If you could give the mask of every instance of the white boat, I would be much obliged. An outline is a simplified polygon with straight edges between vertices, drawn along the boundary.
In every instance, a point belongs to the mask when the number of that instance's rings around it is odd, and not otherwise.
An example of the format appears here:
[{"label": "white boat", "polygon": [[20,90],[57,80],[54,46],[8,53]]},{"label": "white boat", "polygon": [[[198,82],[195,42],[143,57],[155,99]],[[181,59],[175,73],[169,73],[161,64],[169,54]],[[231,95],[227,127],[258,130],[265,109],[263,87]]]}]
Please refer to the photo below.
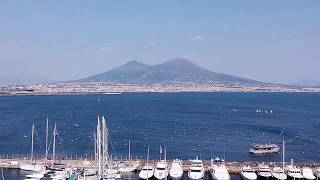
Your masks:
[{"label": "white boat", "polygon": [[132,172],[136,171],[136,170],[140,165],[140,163],[136,161],[132,161],[131,152],[131,144],[129,139],[128,154],[128,161],[124,162],[120,162],[118,166],[119,171],[123,173]]},{"label": "white boat", "polygon": [[316,168],[318,169],[314,169],[314,171],[313,171],[315,176],[318,178],[320,178],[320,168]]},{"label": "white boat", "polygon": [[303,177],[302,173],[300,169],[292,165],[288,165],[286,168],[285,173],[286,173],[288,177],[295,179],[302,179]]},{"label": "white boat", "polygon": [[259,174],[257,175],[263,178],[270,178],[272,176],[271,171],[271,170],[268,165],[262,164],[260,164],[258,168],[257,174]]},{"label": "white boat", "polygon": [[160,180],[165,179],[167,178],[168,174],[168,166],[166,161],[164,160],[162,160],[158,162],[156,166],[156,168],[154,172],[154,174],[155,178]]},{"label": "white boat", "polygon": [[182,161],[178,159],[174,159],[171,165],[171,167],[169,171],[169,174],[171,178],[176,180],[181,179],[183,174]]},{"label": "white boat", "polygon": [[202,179],[203,179],[205,172],[205,171],[202,160],[199,160],[197,157],[196,159],[189,161],[191,162],[190,169],[188,172],[188,175],[189,179],[195,180]]},{"label": "white boat", "polygon": [[31,171],[38,172],[42,170],[43,166],[34,162],[33,156],[34,142],[34,124],[32,124],[32,128],[31,143],[31,151],[30,162],[28,163],[24,163],[20,164],[20,169],[26,171]]},{"label": "white boat", "polygon": [[44,177],[44,174],[42,173],[33,173],[31,174],[27,174],[26,177],[29,178],[33,178],[40,179]]},{"label": "white boat", "polygon": [[315,177],[311,168],[305,167],[306,168],[302,168],[302,174],[304,178],[304,179],[308,180],[312,180],[317,178]]},{"label": "white boat", "polygon": [[286,176],[284,168],[285,166],[285,143],[284,138],[283,136],[282,149],[282,167],[274,167],[271,172],[271,173],[274,178],[279,180],[283,180],[287,179],[287,174]]},{"label": "white boat", "polygon": [[283,168],[281,167],[276,167],[272,168],[272,169],[271,173],[274,178],[280,180],[285,180],[287,179],[287,175],[285,173]]},{"label": "white boat", "polygon": [[143,166],[142,170],[140,171],[139,176],[141,179],[148,179],[152,177],[154,173],[154,169],[153,166],[149,165],[145,165],[147,166]]},{"label": "white boat", "polygon": [[20,167],[21,170],[27,171],[31,171],[38,172],[42,170],[43,166],[40,165],[35,163],[24,163],[26,164],[21,164]]},{"label": "white boat", "polygon": [[241,169],[240,173],[241,177],[245,180],[255,180],[257,179],[257,175],[254,170],[255,169],[253,169],[249,166],[245,166]]},{"label": "white boat", "polygon": [[267,154],[278,153],[280,149],[280,148],[277,144],[273,144],[267,143],[269,144],[252,144],[249,150],[250,153],[253,154]]},{"label": "white boat", "polygon": [[142,179],[148,179],[152,177],[154,173],[154,169],[153,166],[149,165],[149,148],[148,146],[147,161],[145,166],[143,166],[143,167],[139,174],[139,177]]},{"label": "white boat", "polygon": [[227,169],[224,164],[220,164],[222,165],[212,165],[211,169],[212,168],[211,174],[213,178],[213,179],[218,180],[230,180],[231,178],[230,174],[228,173]]}]

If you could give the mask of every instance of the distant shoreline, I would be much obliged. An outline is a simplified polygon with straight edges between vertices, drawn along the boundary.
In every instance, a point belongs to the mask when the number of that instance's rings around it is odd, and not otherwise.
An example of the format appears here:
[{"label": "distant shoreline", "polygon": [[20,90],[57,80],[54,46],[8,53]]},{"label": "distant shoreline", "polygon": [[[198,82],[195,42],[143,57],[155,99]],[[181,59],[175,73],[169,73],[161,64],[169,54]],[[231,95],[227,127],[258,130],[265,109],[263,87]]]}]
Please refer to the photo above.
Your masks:
[{"label": "distant shoreline", "polygon": [[151,91],[128,91],[126,92],[118,92],[110,93],[90,92],[92,93],[84,92],[75,92],[55,93],[29,93],[9,94],[0,94],[0,97],[20,96],[72,96],[91,95],[100,95],[104,96],[111,95],[120,95],[128,93],[160,93],[169,94],[188,93],[236,93],[265,93],[269,94],[280,93],[307,93],[305,94],[312,93],[320,93],[320,92],[316,91],[277,91],[279,92],[273,91]]},{"label": "distant shoreline", "polygon": [[272,85],[241,84],[232,84],[212,82],[210,83],[195,83],[189,82],[187,83],[172,83],[150,84],[117,84],[95,83],[71,83],[49,84],[23,85],[12,85],[4,87],[0,87],[0,96],[22,96],[33,95],[33,96],[50,95],[119,95],[123,93],[194,93],[192,92],[201,93],[227,92],[240,93],[245,93],[243,92],[252,93],[256,92],[259,93],[282,93],[280,92],[289,93],[320,93],[320,87],[304,87],[294,86]]}]

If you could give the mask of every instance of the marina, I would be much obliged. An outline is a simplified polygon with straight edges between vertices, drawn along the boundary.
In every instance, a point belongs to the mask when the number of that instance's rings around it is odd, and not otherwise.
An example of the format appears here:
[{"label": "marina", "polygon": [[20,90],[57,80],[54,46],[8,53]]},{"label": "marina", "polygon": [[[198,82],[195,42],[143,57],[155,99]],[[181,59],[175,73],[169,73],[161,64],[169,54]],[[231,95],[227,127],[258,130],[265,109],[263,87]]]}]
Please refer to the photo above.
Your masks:
[{"label": "marina", "polygon": [[[240,175],[244,168],[247,172],[249,170],[257,175],[261,172],[261,165],[267,166],[274,170],[274,167],[282,167],[282,163],[276,162],[242,162],[225,162],[224,164],[227,170],[230,175]],[[59,162],[66,164],[66,168],[76,169],[80,170],[87,169],[91,170],[96,168],[97,161],[89,159],[83,158],[77,159],[63,159]],[[319,177],[318,171],[320,167],[320,163],[295,163],[285,167],[292,168],[288,170],[295,172],[296,171],[302,171],[306,173],[308,172],[313,176],[310,172],[314,172],[315,179],[317,177]],[[27,158],[0,158],[0,166],[5,169],[19,169],[21,164],[24,164],[28,162]],[[220,165],[214,162],[212,165],[212,160],[202,160],[203,164],[203,168],[205,173],[211,176],[211,167]],[[190,170],[191,162],[190,160],[181,160],[182,169],[185,174]],[[140,162],[138,168],[133,172],[138,173],[143,169],[141,168],[148,163],[146,159],[132,159],[136,162]],[[155,168],[159,160],[149,160],[148,166]],[[41,165],[45,165],[46,160],[42,158],[43,159],[36,159],[37,164]],[[168,167],[171,167],[172,163],[177,161],[175,160],[167,160]],[[123,163],[129,163],[129,161],[123,160],[119,160],[118,163],[122,162]],[[296,167],[293,170],[292,167]],[[247,168],[250,167],[250,169]]]}]

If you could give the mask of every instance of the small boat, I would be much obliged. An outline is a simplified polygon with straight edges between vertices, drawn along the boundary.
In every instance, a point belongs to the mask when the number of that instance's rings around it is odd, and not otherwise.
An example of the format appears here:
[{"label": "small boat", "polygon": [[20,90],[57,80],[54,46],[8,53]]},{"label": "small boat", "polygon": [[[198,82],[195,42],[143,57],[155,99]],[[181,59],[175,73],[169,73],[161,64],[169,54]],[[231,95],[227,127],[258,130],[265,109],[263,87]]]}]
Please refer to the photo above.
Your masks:
[{"label": "small boat", "polygon": [[312,180],[317,178],[315,177],[311,168],[305,167],[306,168],[302,168],[302,174],[304,178],[304,179],[308,180]]},{"label": "small boat", "polygon": [[27,163],[25,164],[21,164],[20,167],[21,170],[28,171],[38,172],[42,170],[43,166],[40,165],[35,163]]},{"label": "small boat", "polygon": [[22,170],[27,171],[40,172],[43,168],[43,166],[34,162],[33,156],[34,144],[34,134],[35,128],[34,124],[32,124],[32,128],[31,141],[31,152],[30,161],[29,163],[25,163],[21,164],[19,168]]},{"label": "small boat", "polygon": [[259,174],[257,175],[263,178],[270,178],[272,176],[271,171],[268,165],[262,164],[260,164],[258,168],[257,174]]},{"label": "small boat", "polygon": [[231,178],[230,174],[228,173],[227,169],[224,164],[222,165],[212,165],[212,169],[211,174],[213,178],[213,179],[218,180],[230,180]]},{"label": "small boat", "polygon": [[249,166],[245,166],[241,169],[240,173],[241,177],[245,180],[256,180],[257,178],[257,176],[254,170]]},{"label": "small boat", "polygon": [[139,166],[140,166],[140,162],[136,161],[132,161],[131,152],[131,143],[129,139],[128,152],[128,161],[124,162],[120,162],[118,166],[119,171],[123,173],[128,172],[132,172],[136,171]]},{"label": "small boat", "polygon": [[250,153],[255,154],[267,154],[278,153],[280,149],[280,148],[277,144],[273,144],[267,143],[269,144],[252,144],[249,150]]},{"label": "small boat", "polygon": [[160,180],[165,179],[167,178],[168,174],[168,169],[167,162],[164,160],[162,160],[158,162],[156,168],[154,172],[154,176],[155,178]]},{"label": "small boat", "polygon": [[303,177],[302,173],[300,169],[295,167],[296,166],[290,165],[289,164],[286,168],[285,172],[287,175],[289,177],[293,179],[302,179]]},{"label": "small boat", "polygon": [[149,165],[149,148],[148,146],[147,161],[147,162],[145,166],[144,165],[141,171],[140,170],[139,177],[142,179],[148,179],[152,177],[154,173],[154,169],[153,166]]},{"label": "small boat", "polygon": [[182,161],[178,159],[174,159],[171,165],[171,167],[169,171],[169,174],[171,178],[176,180],[181,179],[183,174]]},{"label": "small boat", "polygon": [[279,167],[274,167],[271,172],[273,178],[274,177],[276,179],[281,180],[285,180],[287,179],[287,175],[285,173],[283,168]]},{"label": "small boat", "polygon": [[152,177],[154,173],[154,169],[153,166],[149,165],[145,165],[147,166],[143,166],[142,170],[140,171],[139,176],[141,179],[148,179]]},{"label": "small boat", "polygon": [[211,160],[211,165],[210,170],[211,168],[211,174],[213,178],[213,179],[218,180],[229,180],[231,179],[230,175],[227,170],[225,166],[224,159],[217,157],[216,158]]},{"label": "small boat", "polygon": [[199,160],[198,157],[196,159],[189,161],[191,162],[190,169],[188,172],[188,175],[189,179],[195,180],[202,179],[203,179],[205,172],[205,171],[202,160]]},{"label": "small boat", "polygon": [[282,167],[278,167],[278,166],[273,168],[271,172],[272,176],[276,179],[280,180],[284,180],[287,179],[287,174],[286,176],[284,168],[285,166],[285,143],[284,138],[283,136],[282,149]]},{"label": "small boat", "polygon": [[42,173],[34,173],[26,175],[27,178],[31,178],[40,179],[44,177],[44,174]]},{"label": "small boat", "polygon": [[320,178],[320,168],[316,168],[318,169],[314,169],[314,171],[313,171],[315,176],[318,178]]}]

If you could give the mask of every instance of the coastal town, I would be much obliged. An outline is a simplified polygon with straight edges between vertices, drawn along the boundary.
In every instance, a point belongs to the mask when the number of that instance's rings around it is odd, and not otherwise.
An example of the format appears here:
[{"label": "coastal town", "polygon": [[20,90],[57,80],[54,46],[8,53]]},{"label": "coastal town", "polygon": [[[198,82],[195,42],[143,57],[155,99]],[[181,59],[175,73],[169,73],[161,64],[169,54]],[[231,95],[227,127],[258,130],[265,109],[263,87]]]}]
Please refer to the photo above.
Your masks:
[{"label": "coastal town", "polygon": [[320,92],[320,87],[313,87],[291,86],[268,84],[270,85],[258,85],[232,84],[213,82],[204,83],[184,82],[173,82],[154,84],[120,84],[104,83],[98,82],[100,83],[60,83],[44,84],[22,85],[9,85],[0,87],[0,95],[50,95],[93,94],[118,94],[128,92]]}]

